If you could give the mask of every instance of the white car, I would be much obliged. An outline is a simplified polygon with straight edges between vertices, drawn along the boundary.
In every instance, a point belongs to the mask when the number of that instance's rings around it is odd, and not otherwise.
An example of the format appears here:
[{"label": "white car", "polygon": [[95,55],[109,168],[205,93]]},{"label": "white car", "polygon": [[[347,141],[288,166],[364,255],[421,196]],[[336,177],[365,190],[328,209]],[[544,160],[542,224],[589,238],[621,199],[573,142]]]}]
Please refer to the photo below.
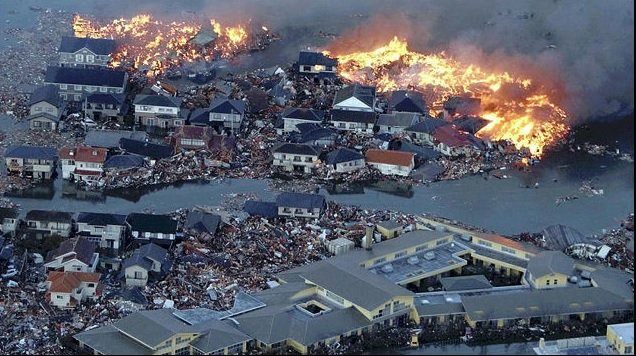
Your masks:
[{"label": "white car", "polygon": [[84,126],[87,128],[91,128],[96,127],[98,126],[96,122],[89,118],[84,118],[83,121]]}]

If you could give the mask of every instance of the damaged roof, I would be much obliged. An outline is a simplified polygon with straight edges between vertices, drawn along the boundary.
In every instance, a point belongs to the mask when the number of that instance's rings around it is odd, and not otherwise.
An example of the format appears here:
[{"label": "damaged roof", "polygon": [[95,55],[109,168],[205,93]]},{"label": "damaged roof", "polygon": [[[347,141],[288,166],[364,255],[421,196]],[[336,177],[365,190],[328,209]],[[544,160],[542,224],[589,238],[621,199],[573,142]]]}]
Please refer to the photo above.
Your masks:
[{"label": "damaged roof", "polygon": [[105,169],[125,169],[139,167],[143,167],[145,162],[144,157],[134,154],[128,154],[126,155],[118,155],[112,156],[105,161],[103,167]]},{"label": "damaged roof", "polygon": [[200,211],[190,211],[187,216],[185,221],[184,228],[190,230],[194,230],[200,232],[205,232],[214,235],[221,221],[221,217],[219,215],[207,213]]},{"label": "damaged roof", "polygon": [[247,200],[244,205],[243,210],[252,216],[260,216],[266,218],[274,218],[278,216],[278,205],[274,202],[267,202],[251,200]]},{"label": "damaged roof", "polygon": [[316,65],[333,66],[337,66],[337,59],[330,58],[323,54],[318,52],[301,51],[299,54],[298,65]]},{"label": "damaged roof", "polygon": [[161,159],[171,157],[173,153],[173,149],[170,145],[158,144],[137,140],[125,138],[120,138],[120,147],[127,152],[140,155],[145,157],[149,157],[155,159]]}]

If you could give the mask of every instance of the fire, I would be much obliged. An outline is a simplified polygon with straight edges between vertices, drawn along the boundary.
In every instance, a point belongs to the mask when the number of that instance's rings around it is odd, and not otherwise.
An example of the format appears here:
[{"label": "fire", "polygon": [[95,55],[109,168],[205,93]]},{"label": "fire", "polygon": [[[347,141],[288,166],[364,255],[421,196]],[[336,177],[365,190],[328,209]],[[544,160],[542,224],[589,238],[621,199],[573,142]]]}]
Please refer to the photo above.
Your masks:
[{"label": "fire", "polygon": [[[488,71],[472,64],[463,64],[449,57],[443,52],[436,54],[426,54],[410,51],[406,42],[394,37],[388,44],[367,52],[341,53],[324,53],[338,58],[338,69],[340,76],[348,80],[376,86],[378,91],[384,92],[402,89],[418,90],[423,93],[434,110],[440,110],[444,100],[451,96],[469,96],[479,98],[481,102],[480,116],[491,122],[476,134],[480,137],[495,140],[509,140],[518,148],[527,147],[533,156],[540,157],[546,147],[564,137],[569,130],[565,120],[567,116],[565,112],[553,102],[543,88],[535,84],[531,79],[518,77],[510,73]],[[523,94],[520,99],[511,100],[505,92],[512,89]]]},{"label": "fire", "polygon": [[210,25],[217,38],[202,46],[191,42],[203,28],[202,24],[181,22],[176,21],[167,23],[154,19],[151,15],[141,14],[128,19],[122,18],[100,25],[78,15],[73,17],[73,29],[76,37],[106,38],[117,39],[119,46],[117,52],[112,55],[111,67],[123,66],[138,69],[148,69],[148,75],[158,75],[173,65],[201,60],[212,60],[219,56],[223,58],[229,58],[246,49],[250,35],[243,25],[225,27],[215,20],[210,20]]}]

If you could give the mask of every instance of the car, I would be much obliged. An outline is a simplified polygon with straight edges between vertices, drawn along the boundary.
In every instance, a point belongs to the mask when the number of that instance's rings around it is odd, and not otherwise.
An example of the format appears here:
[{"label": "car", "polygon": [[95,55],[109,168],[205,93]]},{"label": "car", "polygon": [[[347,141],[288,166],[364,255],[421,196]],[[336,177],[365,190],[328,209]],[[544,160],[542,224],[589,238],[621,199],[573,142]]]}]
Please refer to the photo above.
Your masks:
[{"label": "car", "polygon": [[8,269],[7,272],[1,275],[3,279],[8,278],[15,277],[13,276],[17,275],[17,270],[15,269]]},{"label": "car", "polygon": [[96,122],[89,118],[84,118],[83,121],[82,121],[86,129],[87,128],[93,128],[98,126]]}]

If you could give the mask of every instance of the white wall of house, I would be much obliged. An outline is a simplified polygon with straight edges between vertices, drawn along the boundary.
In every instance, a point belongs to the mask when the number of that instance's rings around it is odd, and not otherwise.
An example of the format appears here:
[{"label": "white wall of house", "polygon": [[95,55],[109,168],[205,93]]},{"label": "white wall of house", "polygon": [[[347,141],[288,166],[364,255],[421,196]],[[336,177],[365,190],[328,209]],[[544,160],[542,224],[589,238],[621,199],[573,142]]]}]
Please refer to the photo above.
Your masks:
[{"label": "white wall of house", "polygon": [[53,172],[54,164],[54,160],[26,159],[20,158],[6,157],[5,161],[8,172],[13,173],[22,173],[26,171],[33,171],[33,178],[40,178],[49,179]]},{"label": "white wall of house", "polygon": [[55,222],[42,221],[32,220],[27,220],[26,222],[29,229],[41,230],[45,230],[49,231],[51,235],[59,235],[63,237],[69,237],[71,230],[71,223]]},{"label": "white wall of house", "polygon": [[159,114],[172,115],[177,116],[180,109],[175,107],[157,106],[135,104],[135,115],[155,116]]},{"label": "white wall of house", "polygon": [[176,238],[176,234],[157,233],[145,232],[136,231],[132,231],[132,235],[135,239],[139,239],[148,240],[152,238],[153,239],[168,240],[173,240]]},{"label": "white wall of house", "polygon": [[67,308],[71,306],[70,304],[71,300],[71,293],[66,293],[52,292],[50,296],[50,303],[55,306],[59,308]]},{"label": "white wall of house", "polygon": [[274,156],[273,165],[278,166],[284,167],[286,170],[291,171],[296,167],[302,167],[304,171],[308,173],[311,172],[311,169],[316,167],[318,159],[318,156],[312,155],[306,155],[283,153],[276,152],[272,155]]},{"label": "white wall of house", "polygon": [[297,129],[297,125],[303,123],[318,123],[317,121],[307,120],[292,118],[283,118],[284,122],[283,132],[287,132],[298,131]]},{"label": "white wall of house", "polygon": [[47,113],[57,117],[58,113],[58,108],[50,103],[45,101],[41,101],[30,106],[30,115],[33,115],[41,113]]},{"label": "white wall of house", "polygon": [[281,216],[297,217],[310,218],[319,218],[321,209],[317,208],[311,209],[302,208],[286,207],[278,206],[278,215]]},{"label": "white wall of house", "polygon": [[88,299],[96,299],[96,292],[98,283],[88,282],[82,281],[79,287],[75,289],[70,293],[51,292],[50,297],[50,303],[60,308],[67,308],[74,307],[70,304],[72,298],[78,302],[78,304]]},{"label": "white wall of house", "polygon": [[390,164],[370,162],[366,162],[370,165],[378,169],[382,174],[389,175],[393,175],[408,176],[411,172],[414,167],[414,163],[409,166],[403,166]]},{"label": "white wall of house", "polygon": [[90,225],[86,223],[77,223],[77,228],[78,232],[86,232],[91,235],[87,238],[92,241],[97,242],[101,248],[108,248],[119,249],[121,245],[125,230],[125,226],[117,225],[105,225],[107,226]]},{"label": "white wall of house", "polygon": [[148,279],[148,271],[141,267],[142,266],[134,265],[125,269],[125,283],[127,287],[134,287],[132,286],[142,287],[146,286]]},{"label": "white wall of house", "polygon": [[66,254],[59,256],[48,263],[44,264],[45,270],[52,270],[68,272],[95,272],[97,265],[98,265],[99,255],[98,253],[94,253],[91,260],[90,266],[76,258],[63,262],[63,259],[71,254]]},{"label": "white wall of house", "polygon": [[383,125],[379,125],[379,133],[384,133],[397,134],[403,132],[406,127],[400,126],[393,126]]},{"label": "white wall of house", "polygon": [[364,159],[361,159],[357,160],[346,162],[337,163],[335,169],[334,168],[332,164],[329,168],[329,169],[335,172],[341,173],[354,171],[364,167],[365,165],[365,161]]},{"label": "white wall of house", "polygon": [[310,74],[327,73],[336,73],[336,67],[334,66],[329,66],[321,65],[315,64],[317,65],[299,65],[299,72],[302,73]]},{"label": "white wall of house", "polygon": [[332,109],[338,109],[356,111],[362,111],[373,112],[374,110],[373,108],[358,99],[354,97],[350,97],[334,105]]},{"label": "white wall of house", "polygon": [[228,128],[233,130],[238,130],[241,126],[243,117],[239,114],[230,114],[210,112],[209,117],[209,122],[223,122],[223,127]]},{"label": "white wall of house", "polygon": [[0,225],[2,233],[15,233],[16,229],[17,229],[18,219],[10,218],[4,218],[1,225]]},{"label": "white wall of house", "polygon": [[53,120],[51,120],[45,117],[38,117],[36,118],[30,118],[29,121],[29,128],[33,130],[53,131],[57,130],[57,126],[58,126],[57,122]]},{"label": "white wall of house", "polygon": [[360,133],[364,133],[373,134],[373,124],[361,123],[354,122],[340,121],[332,120],[331,122],[334,128],[338,129],[336,130],[355,131]]},{"label": "white wall of house", "polygon": [[60,65],[64,67],[84,67],[107,66],[111,56],[105,55],[97,55],[91,51],[86,48],[83,48],[75,52],[60,52],[60,56],[59,61]]},{"label": "white wall of house", "polygon": [[474,149],[470,146],[449,146],[443,143],[438,143],[434,148],[434,149],[447,156],[456,156],[464,154],[465,155],[469,155],[473,150]]},{"label": "white wall of house", "polygon": [[429,133],[420,132],[406,131],[416,144],[431,146],[435,146],[433,135]]}]

